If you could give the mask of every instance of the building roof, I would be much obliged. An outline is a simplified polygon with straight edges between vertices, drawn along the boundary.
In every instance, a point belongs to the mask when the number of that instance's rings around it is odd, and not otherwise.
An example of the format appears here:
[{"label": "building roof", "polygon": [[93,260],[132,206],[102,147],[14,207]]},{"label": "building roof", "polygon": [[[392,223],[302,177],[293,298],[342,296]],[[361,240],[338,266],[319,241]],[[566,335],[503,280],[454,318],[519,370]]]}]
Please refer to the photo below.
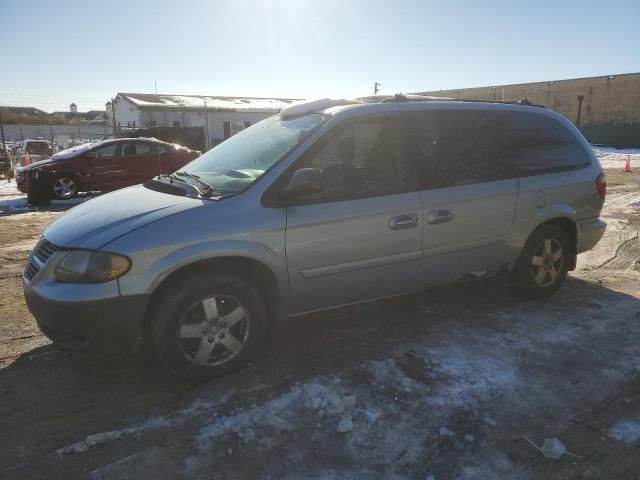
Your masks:
[{"label": "building roof", "polygon": [[25,107],[5,106],[1,106],[0,108],[4,109],[16,115],[47,115],[47,113],[41,110],[34,107]]},{"label": "building roof", "polygon": [[79,112],[75,113],[67,111],[53,111],[50,115],[58,117],[73,118],[80,118],[86,120],[94,120],[98,118],[102,118],[106,117],[106,111],[102,110],[93,110],[86,112]]},{"label": "building roof", "polygon": [[126,99],[141,109],[165,109],[198,110],[205,109],[213,111],[239,111],[276,113],[298,99],[280,98],[248,97],[236,97],[188,95],[150,94],[128,93],[119,93],[118,96]]}]

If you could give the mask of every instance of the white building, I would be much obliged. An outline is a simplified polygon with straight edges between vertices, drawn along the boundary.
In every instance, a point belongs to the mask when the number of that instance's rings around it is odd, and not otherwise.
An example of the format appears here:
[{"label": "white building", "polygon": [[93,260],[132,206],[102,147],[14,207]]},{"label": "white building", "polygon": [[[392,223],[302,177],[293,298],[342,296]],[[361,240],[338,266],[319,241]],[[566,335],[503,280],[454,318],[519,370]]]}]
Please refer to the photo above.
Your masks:
[{"label": "white building", "polygon": [[209,144],[214,145],[240,131],[252,124],[275,114],[295,100],[278,98],[199,96],[152,94],[118,93],[112,102],[106,104],[110,124],[114,124],[113,115],[115,115],[115,126],[145,128],[160,126],[187,127],[202,127],[207,134]]}]

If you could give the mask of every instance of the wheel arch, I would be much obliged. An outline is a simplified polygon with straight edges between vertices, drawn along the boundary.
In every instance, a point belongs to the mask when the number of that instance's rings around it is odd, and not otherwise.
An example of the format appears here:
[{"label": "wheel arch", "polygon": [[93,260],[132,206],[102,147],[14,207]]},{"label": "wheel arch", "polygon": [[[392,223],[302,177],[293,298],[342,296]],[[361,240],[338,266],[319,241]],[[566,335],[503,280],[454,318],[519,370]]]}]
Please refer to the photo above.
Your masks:
[{"label": "wheel arch", "polygon": [[80,179],[82,177],[78,173],[71,170],[63,169],[59,171],[57,170],[52,173],[54,178],[68,177],[71,178],[75,181],[77,189],[76,192],[77,193],[81,192],[82,183]]},{"label": "wheel arch", "polygon": [[202,259],[183,265],[170,273],[156,286],[150,297],[143,324],[143,336],[147,336],[152,320],[154,309],[159,299],[169,291],[173,285],[185,277],[218,271],[232,273],[239,276],[256,287],[263,298],[267,308],[269,327],[275,326],[278,320],[283,314],[283,307],[282,294],[276,275],[266,264],[256,259],[245,256],[234,255]]},{"label": "wheel arch", "polygon": [[575,270],[577,261],[577,225],[575,220],[567,216],[554,216],[538,224],[530,233],[527,237],[527,241],[536,231],[545,226],[550,225],[555,226],[563,230],[567,235],[572,250],[570,259],[569,260],[569,270],[571,271]]}]

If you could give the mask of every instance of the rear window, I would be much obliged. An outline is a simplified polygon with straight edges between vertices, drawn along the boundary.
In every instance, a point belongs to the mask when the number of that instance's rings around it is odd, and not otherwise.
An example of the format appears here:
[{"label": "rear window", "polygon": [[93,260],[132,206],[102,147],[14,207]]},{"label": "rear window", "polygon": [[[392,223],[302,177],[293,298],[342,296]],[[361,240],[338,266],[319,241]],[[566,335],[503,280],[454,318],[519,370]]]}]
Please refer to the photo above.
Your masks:
[{"label": "rear window", "polygon": [[531,175],[550,173],[589,166],[590,160],[588,153],[569,130],[553,118],[534,113],[509,111],[450,110],[409,113],[404,130],[407,153],[417,165],[426,188],[436,188],[485,182]]},{"label": "rear window", "polygon": [[50,148],[49,144],[46,142],[28,142],[26,148],[27,152],[32,153],[43,153],[47,152]]}]

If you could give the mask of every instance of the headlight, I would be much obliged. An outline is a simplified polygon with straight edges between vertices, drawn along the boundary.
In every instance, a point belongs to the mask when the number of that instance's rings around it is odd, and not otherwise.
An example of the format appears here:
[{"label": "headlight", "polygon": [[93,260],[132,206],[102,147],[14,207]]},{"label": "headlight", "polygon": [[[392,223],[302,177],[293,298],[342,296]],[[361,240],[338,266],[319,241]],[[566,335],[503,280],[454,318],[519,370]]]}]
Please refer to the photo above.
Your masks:
[{"label": "headlight", "polygon": [[56,268],[55,275],[57,279],[64,282],[87,283],[97,283],[109,281],[122,276],[128,271],[131,265],[130,259],[125,256],[111,253],[100,252],[84,250],[75,250],[66,254]]}]

